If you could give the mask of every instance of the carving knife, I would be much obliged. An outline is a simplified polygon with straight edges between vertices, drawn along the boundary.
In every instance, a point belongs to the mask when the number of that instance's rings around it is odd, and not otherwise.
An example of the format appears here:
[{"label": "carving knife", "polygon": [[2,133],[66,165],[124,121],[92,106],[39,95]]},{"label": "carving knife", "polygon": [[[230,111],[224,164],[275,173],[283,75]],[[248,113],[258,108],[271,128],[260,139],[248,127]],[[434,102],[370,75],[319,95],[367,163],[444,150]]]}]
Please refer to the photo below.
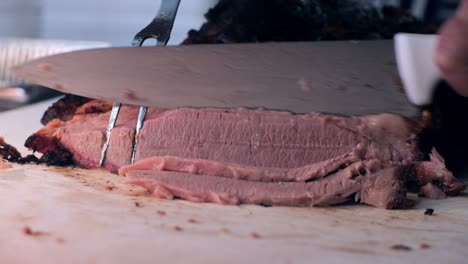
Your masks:
[{"label": "carving knife", "polygon": [[14,68],[14,73],[30,81],[64,92],[99,99],[122,102],[127,104],[151,106],[162,108],[195,107],[218,107],[222,108],[243,107],[263,107],[267,109],[292,111],[296,113],[317,112],[351,115],[375,114],[384,112],[395,113],[411,117],[417,115],[419,109],[407,99],[400,81],[395,57],[393,40],[378,41],[293,42],[277,43],[205,45],[159,47],[125,48],[103,48],[72,52],[42,58]]}]

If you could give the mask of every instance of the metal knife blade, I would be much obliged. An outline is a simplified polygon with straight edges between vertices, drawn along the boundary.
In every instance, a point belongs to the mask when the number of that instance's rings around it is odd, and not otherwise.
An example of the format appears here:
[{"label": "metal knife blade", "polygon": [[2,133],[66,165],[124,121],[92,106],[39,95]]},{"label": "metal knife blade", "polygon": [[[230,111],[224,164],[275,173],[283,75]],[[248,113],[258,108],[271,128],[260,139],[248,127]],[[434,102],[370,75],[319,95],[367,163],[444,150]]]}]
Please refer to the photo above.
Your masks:
[{"label": "metal knife blade", "polygon": [[399,81],[394,55],[393,41],[377,41],[296,42],[282,43],[205,45],[187,46],[95,49],[68,53],[42,58],[13,69],[14,73],[30,81],[67,93],[137,105],[154,106],[162,108],[193,107],[262,107],[274,110],[285,110],[297,113],[320,112],[350,115],[372,114],[385,112],[413,116],[417,113],[417,109],[407,100]]}]

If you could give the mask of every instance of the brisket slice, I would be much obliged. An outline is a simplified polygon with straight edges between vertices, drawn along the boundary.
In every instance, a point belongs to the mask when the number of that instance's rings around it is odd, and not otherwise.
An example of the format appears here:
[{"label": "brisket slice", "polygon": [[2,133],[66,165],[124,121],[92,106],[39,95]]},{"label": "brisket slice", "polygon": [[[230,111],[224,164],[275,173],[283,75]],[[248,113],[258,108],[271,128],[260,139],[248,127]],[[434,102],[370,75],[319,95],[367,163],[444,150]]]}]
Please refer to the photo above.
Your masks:
[{"label": "brisket slice", "polygon": [[[363,117],[342,117],[315,113],[299,115],[284,112],[242,109],[183,109],[171,110],[149,109],[145,123],[139,137],[140,141],[136,157],[136,161],[157,156],[171,156],[183,158],[208,160],[254,167],[273,168],[296,168],[339,157],[355,151],[359,144],[362,149],[363,158],[370,159],[375,158],[387,163],[408,164],[419,159],[410,122],[398,116],[387,114]],[[105,140],[105,133],[108,122],[109,113],[97,114],[76,115],[68,121],[53,120],[26,141],[26,147],[51,156],[67,151],[73,154],[73,162],[84,167],[97,167],[102,146]],[[138,108],[125,105],[121,111],[119,118],[110,138],[110,146],[104,167],[114,171],[129,164]]]},{"label": "brisket slice", "polygon": [[372,160],[370,161],[354,163],[346,168],[321,179],[309,183],[301,182],[260,182],[240,180],[223,177],[172,172],[160,172],[149,170],[133,170],[126,173],[130,183],[141,185],[149,189],[157,197],[168,199],[172,199],[176,197],[195,202],[211,202],[223,204],[238,204],[243,203],[269,205],[296,206],[321,206],[337,204],[354,199],[354,195],[360,190],[365,178],[361,175],[362,171],[373,173],[380,165],[380,161]]},{"label": "brisket slice", "polygon": [[55,119],[58,119],[63,121],[67,121],[73,118],[74,115],[82,114],[99,113],[103,113],[111,110],[113,104],[105,101],[96,100],[76,95],[67,94],[49,107],[43,115],[40,122],[44,125]]},{"label": "brisket slice", "polygon": [[[176,197],[191,200],[231,204],[246,203],[274,205],[322,206],[357,200],[367,204],[385,208],[400,208],[406,206],[407,182],[415,182],[428,197],[457,194],[466,187],[446,169],[443,159],[434,151],[431,160],[420,162],[421,158],[417,150],[413,124],[400,116],[388,114],[356,117],[346,117],[313,113],[297,115],[291,113],[256,109],[149,109],[145,123],[139,137],[140,142],[135,165],[129,165],[138,107],[124,106],[111,136],[105,167],[114,171],[119,170],[129,178],[130,182],[148,187],[156,196],[170,198]],[[75,114],[68,122],[54,119],[27,140],[26,146],[55,161],[73,162],[82,167],[97,167],[110,113]]]},{"label": "brisket slice", "polygon": [[0,137],[0,156],[1,158],[6,160],[15,162],[21,159],[21,155],[19,151],[13,146],[12,146],[5,142],[4,138],[2,137]]},{"label": "brisket slice", "polygon": [[434,148],[430,155],[430,161],[417,162],[414,166],[414,176],[416,181],[421,188],[422,192],[426,197],[436,199],[445,198],[445,195],[453,196],[454,195],[458,195],[461,190],[465,189],[465,184],[461,181],[454,177],[452,173],[446,168],[444,159]]},{"label": "brisket slice", "polygon": [[148,158],[135,164],[123,167],[119,170],[119,174],[125,175],[132,170],[146,170],[169,171],[173,171],[189,173],[224,177],[244,180],[269,182],[280,181],[286,182],[289,181],[310,181],[324,177],[329,174],[360,160],[359,153],[363,148],[358,149],[351,153],[327,160],[295,168],[273,168],[255,167],[236,164],[225,163],[216,161],[196,159],[190,159],[168,156]]},{"label": "brisket slice", "polygon": [[393,167],[385,168],[369,175],[366,178],[363,182],[362,187],[358,195],[358,199],[363,203],[371,205],[376,207],[388,209],[400,208],[404,208],[407,203],[406,194],[407,196],[407,190],[406,185],[407,181],[406,177],[409,173],[409,166],[397,166]]},{"label": "brisket slice", "polygon": [[[139,185],[149,189],[157,197],[169,199],[178,198],[200,202],[211,202],[227,204],[249,203],[271,205],[320,206],[335,204],[354,200],[385,209],[403,208],[407,206],[407,183],[416,180],[426,197],[436,199],[443,198],[447,195],[456,195],[466,188],[465,184],[453,176],[445,167],[437,153],[434,149],[431,161],[416,162],[410,165],[399,165],[384,163],[378,160],[368,160],[358,161],[327,172],[323,170],[317,173],[315,165],[327,166],[338,160],[345,161],[348,157],[359,158],[355,155],[348,155],[327,161],[315,163],[304,167],[291,169],[253,168],[232,164],[224,164],[212,161],[183,159],[174,157],[155,157],[121,168],[118,173],[127,177],[130,183]],[[308,177],[298,177],[302,171]],[[290,172],[295,177],[286,177]],[[431,183],[437,181],[437,186]],[[316,177],[312,178],[310,172]]]},{"label": "brisket slice", "polygon": [[0,137],[0,168],[6,168],[10,167],[10,166],[7,161],[13,162],[21,164],[30,163],[39,163],[42,161],[33,155],[29,155],[25,157],[22,157],[20,152],[13,146],[7,143],[6,142],[3,137]]},{"label": "brisket slice", "polygon": [[92,99],[74,95],[70,95],[68,94],[63,97],[49,107],[43,115],[41,119],[41,124],[45,125],[50,121],[57,118],[65,121],[71,119],[75,113],[76,109],[83,104],[92,100]]}]

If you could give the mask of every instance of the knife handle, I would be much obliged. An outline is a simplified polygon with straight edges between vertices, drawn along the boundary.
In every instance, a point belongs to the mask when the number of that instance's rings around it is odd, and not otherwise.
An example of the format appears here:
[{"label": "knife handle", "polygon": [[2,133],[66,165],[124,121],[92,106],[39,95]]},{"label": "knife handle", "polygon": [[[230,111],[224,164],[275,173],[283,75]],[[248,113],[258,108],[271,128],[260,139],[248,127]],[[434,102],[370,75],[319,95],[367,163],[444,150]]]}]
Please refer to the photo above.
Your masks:
[{"label": "knife handle", "polygon": [[397,64],[400,77],[402,80],[405,91],[410,101],[414,104],[420,106],[431,104],[436,83],[441,79],[441,74],[434,60],[434,56],[438,37],[437,35],[412,34],[406,33],[399,33],[395,35],[394,42]]}]

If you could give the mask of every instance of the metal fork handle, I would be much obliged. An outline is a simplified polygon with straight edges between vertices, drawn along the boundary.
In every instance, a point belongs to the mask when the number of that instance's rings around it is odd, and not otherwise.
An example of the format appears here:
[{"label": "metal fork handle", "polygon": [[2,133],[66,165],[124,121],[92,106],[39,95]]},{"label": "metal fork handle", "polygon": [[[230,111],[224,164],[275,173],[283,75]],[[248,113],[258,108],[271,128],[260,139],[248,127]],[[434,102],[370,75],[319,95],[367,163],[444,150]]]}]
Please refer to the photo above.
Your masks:
[{"label": "metal fork handle", "polygon": [[117,102],[113,104],[113,107],[110,116],[109,122],[106,133],[106,139],[102,149],[101,155],[99,163],[99,167],[102,167],[103,164],[105,159],[110,141],[111,132],[115,126],[120,110],[122,104]]},{"label": "metal fork handle", "polygon": [[135,35],[132,44],[134,46],[139,46],[143,45],[144,41],[150,38],[153,38],[157,40],[157,46],[165,46],[169,40],[170,34],[172,30],[179,5],[181,0],[162,0],[157,16],[153,19],[151,23]]},{"label": "metal fork handle", "polygon": [[[144,41],[150,38],[153,38],[157,40],[156,46],[166,46],[170,38],[170,34],[172,30],[177,12],[181,0],[162,0],[161,5],[159,11],[157,15],[150,24],[138,33],[136,35],[133,40],[132,45],[137,46],[143,45]],[[135,130],[135,134],[132,151],[131,160],[131,164],[133,164],[136,158],[136,154],[139,142],[139,136],[144,123],[148,107],[144,106],[140,106],[139,112],[137,120],[137,125]]]},{"label": "metal fork handle", "polygon": [[140,106],[137,120],[137,124],[136,126],[134,140],[132,150],[131,158],[130,163],[133,164],[136,158],[136,154],[138,146],[139,140],[139,135],[143,126],[147,111],[148,107],[146,106]]},{"label": "metal fork handle", "polygon": [[[132,46],[142,46],[145,40],[152,38],[157,40],[157,46],[164,46],[168,43],[179,5],[181,0],[162,0],[158,13],[151,23],[142,30],[136,34],[132,42]],[[109,143],[111,132],[115,125],[121,107],[121,103],[115,103],[112,110],[106,135],[107,135],[106,141],[103,147],[99,166],[101,167],[104,163]],[[131,157],[131,163],[134,163],[139,140],[139,134],[142,129],[147,110],[147,106],[141,106],[138,117]]]}]

